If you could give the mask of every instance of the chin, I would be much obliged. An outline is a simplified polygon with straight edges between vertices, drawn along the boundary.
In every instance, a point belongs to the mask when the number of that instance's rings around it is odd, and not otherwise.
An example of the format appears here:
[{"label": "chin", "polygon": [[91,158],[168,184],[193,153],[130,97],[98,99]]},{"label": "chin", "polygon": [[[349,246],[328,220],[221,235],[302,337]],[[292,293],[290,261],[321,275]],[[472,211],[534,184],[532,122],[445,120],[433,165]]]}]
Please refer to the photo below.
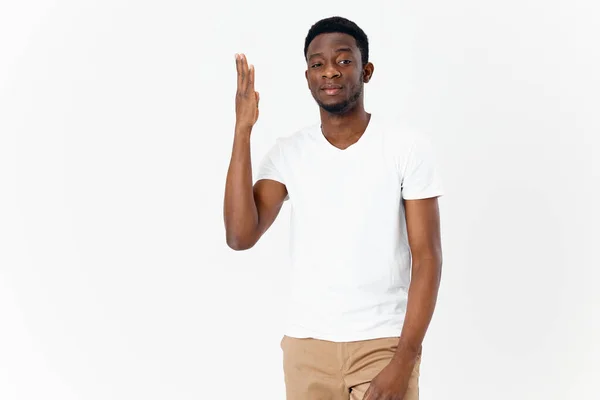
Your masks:
[{"label": "chin", "polygon": [[[347,113],[352,110],[357,106],[362,90],[358,90],[348,98],[341,100],[336,101],[328,96],[323,99],[319,99],[318,97],[314,97],[320,108],[331,114],[338,115],[342,115]],[[331,102],[326,102],[323,100],[328,100]]]},{"label": "chin", "polygon": [[332,103],[328,103],[318,102],[320,107],[324,110],[332,114],[337,114],[339,115],[344,114],[351,110],[355,106],[346,100],[342,102]]}]

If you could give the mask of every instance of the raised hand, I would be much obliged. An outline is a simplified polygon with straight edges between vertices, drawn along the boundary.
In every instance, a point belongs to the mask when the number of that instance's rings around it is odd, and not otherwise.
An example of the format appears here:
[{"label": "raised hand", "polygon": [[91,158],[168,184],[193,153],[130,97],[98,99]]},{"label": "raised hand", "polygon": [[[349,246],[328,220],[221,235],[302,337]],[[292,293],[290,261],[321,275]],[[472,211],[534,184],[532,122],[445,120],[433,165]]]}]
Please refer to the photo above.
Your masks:
[{"label": "raised hand", "polygon": [[236,107],[236,127],[246,129],[251,129],[256,122],[259,114],[258,108],[259,98],[259,93],[255,91],[254,84],[255,74],[253,65],[248,65],[247,60],[244,54],[236,54],[237,80]]}]

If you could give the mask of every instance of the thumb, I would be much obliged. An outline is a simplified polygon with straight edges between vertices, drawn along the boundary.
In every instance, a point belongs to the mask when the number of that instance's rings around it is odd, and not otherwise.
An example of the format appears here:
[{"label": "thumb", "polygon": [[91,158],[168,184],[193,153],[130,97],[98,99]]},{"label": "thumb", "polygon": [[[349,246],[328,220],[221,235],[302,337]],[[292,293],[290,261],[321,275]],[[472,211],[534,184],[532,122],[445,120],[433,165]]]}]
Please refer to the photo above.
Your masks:
[{"label": "thumb", "polygon": [[257,107],[260,99],[260,97],[259,92],[255,92],[256,99],[257,103]]}]

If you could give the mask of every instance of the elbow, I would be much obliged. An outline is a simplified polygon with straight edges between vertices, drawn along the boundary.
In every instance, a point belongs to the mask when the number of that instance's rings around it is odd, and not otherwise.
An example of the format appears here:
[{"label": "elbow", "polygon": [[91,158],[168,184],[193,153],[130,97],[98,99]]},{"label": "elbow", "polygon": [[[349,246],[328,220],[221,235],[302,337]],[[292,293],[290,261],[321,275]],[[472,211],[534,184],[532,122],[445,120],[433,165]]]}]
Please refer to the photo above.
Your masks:
[{"label": "elbow", "polygon": [[244,245],[238,242],[231,241],[227,241],[227,244],[229,248],[235,251],[242,251],[250,249],[253,246],[245,245]]},{"label": "elbow", "polygon": [[254,246],[258,240],[258,228],[247,223],[236,223],[235,219],[225,217],[225,240],[228,247],[236,251],[248,250]]},{"label": "elbow", "polygon": [[228,247],[235,251],[240,251],[247,250],[253,247],[255,243],[254,241],[248,239],[244,240],[244,238],[228,234],[226,238],[226,242],[228,246]]}]

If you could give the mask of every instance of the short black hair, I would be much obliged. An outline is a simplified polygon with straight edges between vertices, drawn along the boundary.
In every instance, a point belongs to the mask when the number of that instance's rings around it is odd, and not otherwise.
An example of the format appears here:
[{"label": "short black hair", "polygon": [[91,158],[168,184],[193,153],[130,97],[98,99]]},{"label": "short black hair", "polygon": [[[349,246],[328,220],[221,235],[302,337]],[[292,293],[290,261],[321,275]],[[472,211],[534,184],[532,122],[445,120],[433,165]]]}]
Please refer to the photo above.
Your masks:
[{"label": "short black hair", "polygon": [[353,36],[361,53],[361,60],[363,66],[367,64],[369,59],[369,49],[368,38],[364,31],[354,22],[339,16],[333,16],[319,21],[312,25],[305,39],[304,54],[305,60],[307,57],[307,53],[309,45],[316,36],[325,33],[344,33]]}]

